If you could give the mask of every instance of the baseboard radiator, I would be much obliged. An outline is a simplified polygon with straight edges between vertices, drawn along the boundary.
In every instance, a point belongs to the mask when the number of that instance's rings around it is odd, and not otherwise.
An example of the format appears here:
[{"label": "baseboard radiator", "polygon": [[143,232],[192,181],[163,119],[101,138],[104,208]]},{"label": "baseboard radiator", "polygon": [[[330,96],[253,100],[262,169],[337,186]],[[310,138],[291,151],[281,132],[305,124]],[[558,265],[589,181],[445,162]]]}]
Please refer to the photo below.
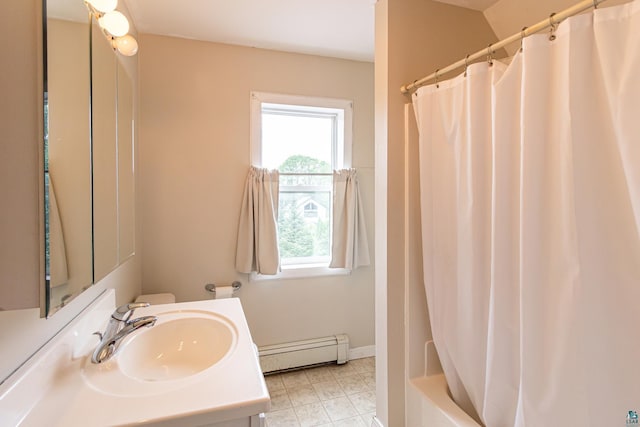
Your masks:
[{"label": "baseboard radiator", "polygon": [[347,334],[340,334],[332,336],[259,347],[259,356],[261,367],[264,373],[283,371],[314,365],[332,362],[343,364],[348,361],[349,349],[349,340]]}]

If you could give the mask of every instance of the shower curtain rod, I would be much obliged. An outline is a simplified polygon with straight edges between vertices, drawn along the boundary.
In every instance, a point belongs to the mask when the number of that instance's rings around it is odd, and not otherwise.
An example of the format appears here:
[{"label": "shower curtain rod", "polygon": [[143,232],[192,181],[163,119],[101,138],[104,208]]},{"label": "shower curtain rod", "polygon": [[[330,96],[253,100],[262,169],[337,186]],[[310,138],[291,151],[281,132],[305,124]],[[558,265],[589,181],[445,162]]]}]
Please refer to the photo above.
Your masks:
[{"label": "shower curtain rod", "polygon": [[551,14],[550,17],[530,27],[525,27],[522,31],[502,40],[490,45],[486,48],[468,56],[442,69],[438,69],[434,73],[408,84],[401,86],[400,91],[404,94],[408,93],[424,85],[428,82],[446,73],[461,67],[469,65],[473,61],[485,56],[490,58],[496,50],[547,28],[557,26],[560,22],[569,17],[582,12],[592,7],[595,8],[606,0],[584,0],[558,13]]}]

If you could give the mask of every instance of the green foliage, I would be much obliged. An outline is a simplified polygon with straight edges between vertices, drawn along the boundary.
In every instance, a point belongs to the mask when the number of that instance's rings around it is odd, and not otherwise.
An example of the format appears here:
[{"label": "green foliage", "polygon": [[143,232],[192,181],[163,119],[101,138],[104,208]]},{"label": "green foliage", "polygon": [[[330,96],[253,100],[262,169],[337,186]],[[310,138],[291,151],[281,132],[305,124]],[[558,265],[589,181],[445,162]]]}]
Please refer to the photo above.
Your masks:
[{"label": "green foliage", "polygon": [[295,201],[291,200],[280,205],[278,223],[280,256],[284,258],[297,257],[305,257],[312,256],[314,247],[313,235],[309,231],[302,217],[297,210],[295,205]]},{"label": "green foliage", "polygon": [[[330,220],[321,218],[313,220],[305,220],[299,207],[303,201],[312,194],[311,199],[325,207],[330,206],[330,190],[310,193],[301,188],[301,192],[281,193],[278,224],[280,254],[282,258],[290,258],[320,256],[328,256],[330,252]],[[283,173],[309,174],[318,173],[331,173],[331,166],[327,162],[303,155],[293,155],[286,159],[278,169]],[[280,186],[301,186],[326,187],[331,188],[331,176],[280,176]]]},{"label": "green foliage", "polygon": [[278,168],[280,172],[291,173],[331,173],[331,168],[330,164],[324,161],[303,155],[294,155],[287,158]]},{"label": "green foliage", "polygon": [[[317,173],[331,173],[331,168],[330,164],[324,161],[303,155],[294,155],[289,157],[279,166],[278,170],[282,173],[310,174]],[[314,186],[331,184],[331,176],[301,176],[281,176],[281,185],[288,186],[301,186],[309,185]]]},{"label": "green foliage", "polygon": [[330,255],[330,221],[327,219],[318,219],[318,220],[314,227],[314,242],[315,254],[319,256],[326,256]]}]

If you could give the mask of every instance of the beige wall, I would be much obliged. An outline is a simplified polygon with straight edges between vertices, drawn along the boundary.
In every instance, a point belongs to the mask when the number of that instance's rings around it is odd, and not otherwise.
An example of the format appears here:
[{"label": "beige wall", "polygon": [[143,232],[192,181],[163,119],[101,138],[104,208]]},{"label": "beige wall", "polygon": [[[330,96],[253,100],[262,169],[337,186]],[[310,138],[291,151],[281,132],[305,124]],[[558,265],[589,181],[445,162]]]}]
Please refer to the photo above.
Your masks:
[{"label": "beige wall", "polygon": [[354,101],[353,166],[358,169],[365,206],[370,245],[373,251],[373,171],[373,63],[360,62],[234,46],[144,34],[140,41],[141,120],[140,124],[143,215],[143,288],[145,293],[173,292],[179,301],[209,299],[204,287],[209,282],[221,284],[239,280],[244,284],[239,293],[254,340],[259,346],[342,333],[349,334],[351,348],[374,345],[373,266],[361,268],[346,276],[249,282],[247,275],[235,272],[236,235],[244,183],[250,164],[249,119],[251,91],[350,99]]},{"label": "beige wall", "polygon": [[[376,330],[386,330],[387,345],[377,347],[378,369],[387,371],[387,390],[378,396],[378,413],[385,426],[414,425],[411,410],[407,405],[407,377],[419,364],[423,355],[418,341],[428,336],[428,326],[423,324],[426,317],[426,306],[415,301],[421,298],[420,261],[415,255],[420,249],[415,237],[420,231],[416,210],[417,187],[414,183],[416,172],[414,167],[416,138],[411,138],[405,143],[405,105],[411,98],[400,93],[399,86],[429,74],[497,40],[482,13],[427,0],[378,0],[376,14],[386,19],[376,19],[376,154],[376,193],[387,201],[377,200],[376,211],[377,251],[386,250],[385,259],[378,259],[378,265],[386,262],[386,272],[380,267],[376,273],[376,297],[385,298],[387,304],[377,301]],[[377,377],[379,388],[385,379],[380,373]]]},{"label": "beige wall", "polygon": [[[0,66],[2,70],[0,89],[3,98],[0,107],[0,198],[2,205],[0,212],[0,307],[11,297],[26,307],[37,307],[41,282],[41,210],[40,198],[42,133],[41,2],[37,0],[27,0],[5,4],[0,19]],[[129,301],[140,291],[140,259],[136,255],[49,319],[40,319],[38,307],[21,310],[0,311],[0,383],[5,378],[85,307],[106,288],[116,288],[118,304]]]}]

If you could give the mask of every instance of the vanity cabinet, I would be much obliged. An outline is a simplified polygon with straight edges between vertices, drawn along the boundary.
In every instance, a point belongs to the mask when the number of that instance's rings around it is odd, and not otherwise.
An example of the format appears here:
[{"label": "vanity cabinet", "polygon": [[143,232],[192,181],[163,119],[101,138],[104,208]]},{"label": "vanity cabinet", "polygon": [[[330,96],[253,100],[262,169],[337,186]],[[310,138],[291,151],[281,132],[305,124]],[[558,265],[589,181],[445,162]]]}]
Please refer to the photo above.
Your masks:
[{"label": "vanity cabinet", "polygon": [[203,427],[265,427],[265,414],[259,414],[253,416],[235,420],[218,423],[208,425]]},{"label": "vanity cabinet", "polygon": [[[104,331],[116,307],[114,289],[105,292],[0,386],[0,426],[42,427],[87,427],[139,425],[161,427],[265,427],[264,413],[270,409],[270,397],[240,300],[235,298],[158,305],[136,309],[134,317],[157,316],[156,325],[134,332],[123,339],[117,352],[102,364],[91,363],[91,357],[99,342],[93,331]],[[216,348],[228,346],[221,356],[203,366],[181,350],[178,359],[163,360],[154,372],[159,375],[166,370],[170,378],[151,379],[148,369],[159,353],[141,351],[136,344],[136,337],[145,342],[144,334],[156,334],[153,342],[159,342],[159,352],[163,354],[174,352],[175,332],[177,324],[188,325],[186,329],[178,328],[178,342],[188,342],[194,328],[200,336],[212,337],[210,344]],[[215,322],[227,325],[222,329],[210,328]],[[231,336],[216,332],[228,328]],[[203,339],[193,343],[201,351],[200,346]],[[186,350],[193,356],[193,350]]]}]

